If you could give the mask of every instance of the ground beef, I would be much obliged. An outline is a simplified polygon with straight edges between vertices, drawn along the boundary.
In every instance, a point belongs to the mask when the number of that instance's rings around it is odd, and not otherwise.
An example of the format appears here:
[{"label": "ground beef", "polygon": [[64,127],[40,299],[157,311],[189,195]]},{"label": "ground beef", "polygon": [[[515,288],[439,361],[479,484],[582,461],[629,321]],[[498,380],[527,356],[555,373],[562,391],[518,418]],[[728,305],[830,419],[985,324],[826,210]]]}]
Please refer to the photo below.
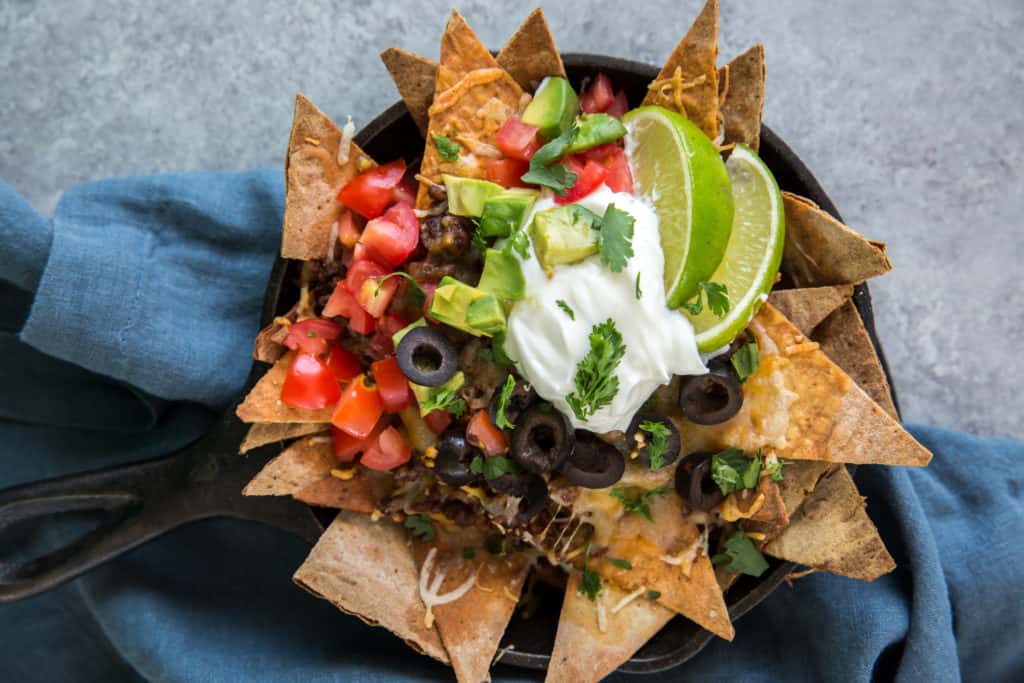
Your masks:
[{"label": "ground beef", "polygon": [[323,308],[339,281],[345,277],[347,269],[339,259],[331,262],[321,261],[313,261],[309,263],[311,297],[315,310],[319,312]]},{"label": "ground beef", "polygon": [[485,343],[476,337],[465,344],[460,353],[460,367],[465,375],[465,383],[460,393],[462,397],[467,403],[470,409],[474,411],[487,408],[492,396],[496,390],[504,381],[508,372],[486,358],[481,358],[481,352],[485,347]]},{"label": "ground beef", "polygon": [[471,219],[452,215],[430,217],[421,224],[420,243],[425,251],[425,255],[409,262],[406,269],[412,277],[418,280],[435,282],[446,276],[453,277],[468,284],[475,284],[479,279],[482,268],[482,255],[472,241],[475,225]]}]

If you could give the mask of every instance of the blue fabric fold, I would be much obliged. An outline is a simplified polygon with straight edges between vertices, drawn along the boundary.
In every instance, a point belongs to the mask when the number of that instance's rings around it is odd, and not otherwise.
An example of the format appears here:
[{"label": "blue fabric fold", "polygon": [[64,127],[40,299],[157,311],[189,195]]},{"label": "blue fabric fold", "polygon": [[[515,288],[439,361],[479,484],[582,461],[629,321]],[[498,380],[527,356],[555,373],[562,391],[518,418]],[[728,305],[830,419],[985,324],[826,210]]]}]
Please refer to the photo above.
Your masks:
[{"label": "blue fabric fold", "polygon": [[[249,173],[201,173],[96,182],[67,192],[51,222],[36,216],[8,186],[0,187],[0,421],[0,487],[170,453],[204,433],[217,409],[237,397],[247,374],[263,289],[278,243],[282,197],[280,173],[261,171]],[[917,425],[910,429],[936,456],[925,470],[861,466],[855,475],[870,512],[898,565],[896,571],[869,584],[818,573],[779,589],[738,623],[735,642],[714,641],[689,663],[647,679],[615,674],[614,681],[868,681],[1024,680],[1024,651],[1020,648],[1024,572],[1024,443],[1005,439],[988,439]],[[394,681],[451,680],[451,671],[416,654],[383,629],[374,629],[295,588],[289,578],[309,550],[304,543],[277,530],[237,521],[216,520],[177,530],[49,594],[0,608],[0,679],[16,681]],[[24,545],[55,541],[67,531],[59,519],[36,536],[23,529],[0,534],[0,558]],[[539,680],[539,674],[497,666],[497,681]]]}]

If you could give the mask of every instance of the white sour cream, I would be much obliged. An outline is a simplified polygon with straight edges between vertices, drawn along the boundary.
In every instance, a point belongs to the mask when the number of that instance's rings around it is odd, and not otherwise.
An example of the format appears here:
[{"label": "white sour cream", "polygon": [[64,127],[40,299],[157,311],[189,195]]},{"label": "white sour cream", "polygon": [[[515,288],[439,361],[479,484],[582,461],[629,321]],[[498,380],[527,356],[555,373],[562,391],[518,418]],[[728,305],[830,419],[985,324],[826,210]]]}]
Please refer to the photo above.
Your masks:
[{"label": "white sour cream", "polygon": [[[683,314],[667,308],[663,280],[663,255],[660,245],[657,213],[647,204],[627,193],[613,193],[606,185],[577,203],[601,216],[610,203],[634,216],[633,256],[622,271],[615,274],[601,264],[599,256],[592,256],[577,264],[557,266],[549,279],[531,247],[522,265],[526,283],[525,298],[515,303],[509,316],[505,350],[537,393],[568,416],[574,427],[600,433],[626,429],[632,417],[657,387],[670,381],[673,375],[702,374],[707,371],[697,350],[693,328]],[[598,410],[585,422],[576,418],[565,399],[573,390],[577,363],[589,352],[589,335],[593,326],[612,318],[627,349],[616,371],[620,387],[611,404]],[[524,223],[529,226],[535,213],[554,207],[553,198],[547,197],[538,200]],[[575,321],[555,302],[563,301],[574,311]],[[640,273],[641,299],[635,297],[636,279]]]}]

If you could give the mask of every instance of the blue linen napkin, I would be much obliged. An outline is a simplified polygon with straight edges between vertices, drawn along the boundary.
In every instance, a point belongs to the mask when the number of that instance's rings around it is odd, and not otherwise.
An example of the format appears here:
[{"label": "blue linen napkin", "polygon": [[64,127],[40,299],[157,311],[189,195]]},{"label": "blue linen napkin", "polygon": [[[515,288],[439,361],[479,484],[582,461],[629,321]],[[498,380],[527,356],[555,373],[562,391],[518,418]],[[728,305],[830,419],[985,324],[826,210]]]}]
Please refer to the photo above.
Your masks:
[{"label": "blue linen napkin", "polygon": [[[236,397],[246,377],[262,294],[278,240],[283,195],[280,173],[261,171],[245,173],[202,173],[115,180],[89,184],[67,192],[50,222],[38,217],[10,187],[0,182],[0,428],[0,486],[171,452],[203,432],[217,410]],[[982,438],[916,425],[912,433],[936,454],[931,467],[921,470],[862,466],[856,475],[870,511],[898,564],[897,571],[870,584],[818,573],[779,590],[738,624],[734,643],[716,642],[680,668],[647,679],[617,675],[613,680],[928,680],[1023,680],[1024,566],[1024,443]],[[374,629],[299,590],[288,580],[309,549],[289,535],[250,523],[218,520],[179,530],[48,594],[0,608],[0,679],[16,681],[391,681],[450,680],[450,671],[414,653],[382,629]],[[499,666],[494,677],[502,681],[537,680],[536,674]],[[32,540],[15,534],[0,538],[0,556]]]}]

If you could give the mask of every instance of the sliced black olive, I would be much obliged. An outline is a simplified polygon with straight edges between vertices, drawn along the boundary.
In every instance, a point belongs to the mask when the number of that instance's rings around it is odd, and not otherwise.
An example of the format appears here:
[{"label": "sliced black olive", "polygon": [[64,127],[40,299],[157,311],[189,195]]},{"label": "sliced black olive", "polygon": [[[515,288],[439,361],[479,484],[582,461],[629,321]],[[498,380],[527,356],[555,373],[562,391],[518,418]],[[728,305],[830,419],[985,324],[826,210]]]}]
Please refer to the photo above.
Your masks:
[{"label": "sliced black olive", "polygon": [[732,366],[726,363],[712,363],[707,374],[683,377],[680,390],[679,403],[683,413],[689,420],[697,424],[706,425],[718,424],[731,418],[740,410],[743,400],[742,388]]},{"label": "sliced black olive", "polygon": [[680,436],[678,430],[669,418],[650,411],[640,411],[635,415],[628,428],[626,434],[627,447],[631,452],[635,449],[638,453],[638,458],[646,467],[651,467],[649,447],[654,436],[651,432],[641,428],[641,424],[649,422],[660,424],[667,430],[665,449],[662,453],[660,463],[657,469],[673,463],[679,455],[681,446]]},{"label": "sliced black olive", "polygon": [[538,476],[531,473],[525,472],[514,474],[504,474],[495,478],[486,480],[489,487],[495,492],[517,497],[525,497],[532,482],[532,477]]},{"label": "sliced black olive", "polygon": [[591,433],[580,430],[575,434],[575,444],[571,453],[560,471],[571,483],[585,488],[598,489],[610,487],[621,479],[625,469],[625,462],[620,452],[614,447],[599,439]]},{"label": "sliced black olive", "polygon": [[413,328],[403,337],[396,350],[397,362],[405,377],[416,384],[433,387],[442,385],[452,377],[458,369],[458,355],[452,342],[438,329],[428,326]]},{"label": "sliced black olive", "polygon": [[687,503],[693,509],[705,511],[709,511],[725,499],[722,491],[711,476],[711,460],[713,454],[705,452],[695,452],[682,460],[676,470],[675,485],[676,491]]},{"label": "sliced black olive", "polygon": [[474,480],[476,476],[470,469],[470,465],[474,457],[478,455],[482,456],[482,452],[470,445],[461,430],[451,429],[444,433],[436,446],[437,450],[433,471],[437,477],[449,485],[456,486],[467,484]]},{"label": "sliced black olive", "polygon": [[527,522],[545,509],[548,501],[548,486],[543,477],[535,474],[530,474],[525,477],[527,481],[525,494],[522,498],[516,518],[521,522]]},{"label": "sliced black olive", "polygon": [[[518,422],[520,417],[525,410],[537,400],[537,395],[533,387],[522,381],[517,381],[506,405],[504,413],[507,420],[514,424]],[[488,406],[488,414],[492,423],[497,425],[497,410],[501,394],[501,386],[493,394]]]},{"label": "sliced black olive", "polygon": [[556,410],[546,411],[537,406],[526,411],[520,418],[513,432],[511,440],[511,454],[514,461],[526,470],[539,474],[546,474],[557,470],[565,461],[573,447],[574,432],[565,416]]}]

